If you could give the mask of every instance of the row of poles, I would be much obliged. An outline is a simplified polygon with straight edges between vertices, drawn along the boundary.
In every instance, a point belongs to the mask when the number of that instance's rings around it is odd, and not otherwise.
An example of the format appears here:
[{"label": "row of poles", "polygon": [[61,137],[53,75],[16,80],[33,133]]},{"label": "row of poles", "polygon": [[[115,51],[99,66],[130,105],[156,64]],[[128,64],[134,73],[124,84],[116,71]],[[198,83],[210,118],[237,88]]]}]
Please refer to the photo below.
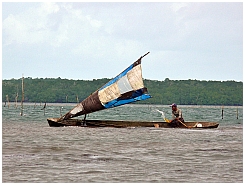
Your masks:
[{"label": "row of poles", "polygon": [[[24,95],[24,76],[22,73],[22,91],[21,106],[21,110],[20,115],[23,116],[24,114],[23,115],[24,107],[23,109]],[[18,93],[18,91],[15,98],[15,108],[17,108]],[[8,95],[6,95],[6,100],[8,103],[8,109],[10,105],[10,104]],[[45,101],[44,107],[40,110],[44,110],[44,114],[45,116],[46,103]],[[34,109],[36,105],[36,104],[35,102]],[[6,101],[5,104],[4,106],[6,106]],[[41,103],[40,104],[41,106]]]},{"label": "row of poles", "polygon": [[[22,73],[22,91],[21,106],[21,110],[20,115],[23,116],[23,112],[24,108],[23,109],[24,95],[24,76]],[[17,93],[15,99],[15,108],[17,108],[18,92]],[[10,105],[9,97],[10,96],[6,95],[6,100],[8,103],[8,109]],[[44,114],[45,116],[46,103],[45,101],[44,107],[40,110],[44,110]],[[78,96],[76,96],[76,99],[78,103],[79,101]],[[68,94],[66,97],[66,102],[68,102]],[[5,107],[6,105],[6,101],[4,106]],[[36,104],[36,102],[34,106],[35,108]],[[60,110],[60,115],[61,113],[61,108]],[[40,104],[41,106],[41,103]]]},{"label": "row of poles", "polygon": [[[21,105],[21,112],[20,114],[22,117],[23,113],[23,109],[24,111],[23,107],[23,103],[24,101],[22,98]],[[224,106],[222,106],[221,111],[221,116],[223,120],[224,117]],[[240,118],[239,117],[238,114],[239,116],[238,106],[236,109],[236,119]],[[45,114],[45,110],[47,105],[46,102],[45,103],[42,109],[40,110],[44,110],[44,116]],[[8,109],[10,105],[10,104],[9,100],[8,95],[6,95],[6,99],[8,103]],[[16,109],[18,105],[17,104],[17,100],[15,103],[15,107]],[[34,109],[36,106],[36,102],[34,105]],[[61,107],[60,109],[60,113],[62,116],[61,111]],[[4,106],[5,108],[6,106],[6,101]],[[41,107],[41,103],[40,101],[40,105]]]},{"label": "row of poles", "polygon": [[[223,120],[224,117],[224,107],[222,105],[222,113],[221,114]],[[236,110],[236,117],[238,120],[238,107]]]}]

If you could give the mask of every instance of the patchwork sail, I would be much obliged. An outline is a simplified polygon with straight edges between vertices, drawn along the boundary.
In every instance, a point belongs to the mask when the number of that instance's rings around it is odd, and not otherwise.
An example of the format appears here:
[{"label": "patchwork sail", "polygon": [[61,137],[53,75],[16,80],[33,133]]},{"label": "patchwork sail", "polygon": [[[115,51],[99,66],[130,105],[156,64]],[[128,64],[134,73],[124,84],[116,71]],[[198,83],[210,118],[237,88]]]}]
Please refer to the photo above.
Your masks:
[{"label": "patchwork sail", "polygon": [[61,120],[65,120],[82,115],[88,114],[97,111],[105,109],[111,108],[138,101],[147,99],[151,97],[143,83],[141,63],[141,59],[149,53],[149,52],[142,56],[136,61],[132,64],[121,73],[117,76],[104,85],[99,89],[86,98],[70,111],[59,119]]}]

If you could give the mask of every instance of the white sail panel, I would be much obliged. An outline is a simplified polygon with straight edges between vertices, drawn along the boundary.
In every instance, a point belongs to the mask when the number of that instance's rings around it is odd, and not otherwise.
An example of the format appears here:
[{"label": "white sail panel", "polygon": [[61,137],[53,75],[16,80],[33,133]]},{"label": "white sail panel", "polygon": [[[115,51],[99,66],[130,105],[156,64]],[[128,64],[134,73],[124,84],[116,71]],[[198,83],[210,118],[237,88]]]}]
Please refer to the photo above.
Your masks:
[{"label": "white sail panel", "polygon": [[99,91],[98,94],[100,100],[103,105],[109,102],[118,98],[123,94],[131,91],[140,89],[144,87],[142,76],[142,73],[141,64],[140,64],[130,69],[125,76],[123,76],[109,86]]},{"label": "white sail panel", "polygon": [[115,83],[99,91],[98,94],[100,100],[102,104],[104,104],[108,102],[118,98],[118,96],[119,98],[121,94],[119,89],[117,83]]},{"label": "white sail panel", "polygon": [[142,73],[141,64],[140,64],[136,66],[131,70],[127,73],[127,77],[131,86],[134,89],[132,90],[137,90],[143,88],[144,86],[142,77]]},{"label": "white sail panel", "polygon": [[74,115],[78,113],[79,112],[83,111],[84,109],[83,105],[80,103],[69,112]]},{"label": "white sail panel", "polygon": [[127,77],[127,75],[124,76],[120,79],[117,81],[118,86],[121,94],[123,94],[127,92],[134,90],[133,89],[131,86]]}]

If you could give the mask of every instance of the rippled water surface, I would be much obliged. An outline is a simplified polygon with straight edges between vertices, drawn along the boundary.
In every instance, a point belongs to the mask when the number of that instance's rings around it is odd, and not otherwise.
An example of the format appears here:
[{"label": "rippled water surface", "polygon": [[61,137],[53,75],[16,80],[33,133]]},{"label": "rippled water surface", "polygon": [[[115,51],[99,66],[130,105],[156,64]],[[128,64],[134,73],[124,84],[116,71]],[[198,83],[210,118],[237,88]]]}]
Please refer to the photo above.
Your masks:
[{"label": "rippled water surface", "polygon": [[[195,129],[161,128],[101,128],[67,127],[54,128],[48,126],[47,117],[58,117],[71,109],[75,104],[48,104],[45,112],[41,109],[43,105],[25,104],[24,109],[24,116],[20,116],[20,106],[16,108],[11,103],[10,108],[2,106],[2,182],[9,182],[159,182],[163,183],[172,182],[243,182],[243,122],[242,107],[224,107],[224,119],[221,119],[221,107],[207,106],[180,106],[183,112],[186,121],[214,121],[220,123],[218,129]],[[171,110],[169,106],[143,105],[127,105],[118,108],[102,111],[89,115],[88,119],[142,120],[162,120],[161,114],[155,110],[164,111],[167,118],[171,119]]]}]

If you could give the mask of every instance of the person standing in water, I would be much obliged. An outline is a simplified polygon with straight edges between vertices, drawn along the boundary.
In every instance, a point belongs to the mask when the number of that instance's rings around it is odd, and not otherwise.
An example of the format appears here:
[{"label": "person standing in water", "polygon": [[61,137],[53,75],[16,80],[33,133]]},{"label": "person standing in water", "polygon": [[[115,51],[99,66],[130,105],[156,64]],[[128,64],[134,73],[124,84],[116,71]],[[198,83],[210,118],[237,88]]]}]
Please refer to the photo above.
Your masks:
[{"label": "person standing in water", "polygon": [[170,120],[170,123],[171,127],[177,127],[181,124],[180,122],[184,123],[184,121],[181,109],[177,108],[177,106],[174,102],[171,106],[172,108],[172,120]]}]

